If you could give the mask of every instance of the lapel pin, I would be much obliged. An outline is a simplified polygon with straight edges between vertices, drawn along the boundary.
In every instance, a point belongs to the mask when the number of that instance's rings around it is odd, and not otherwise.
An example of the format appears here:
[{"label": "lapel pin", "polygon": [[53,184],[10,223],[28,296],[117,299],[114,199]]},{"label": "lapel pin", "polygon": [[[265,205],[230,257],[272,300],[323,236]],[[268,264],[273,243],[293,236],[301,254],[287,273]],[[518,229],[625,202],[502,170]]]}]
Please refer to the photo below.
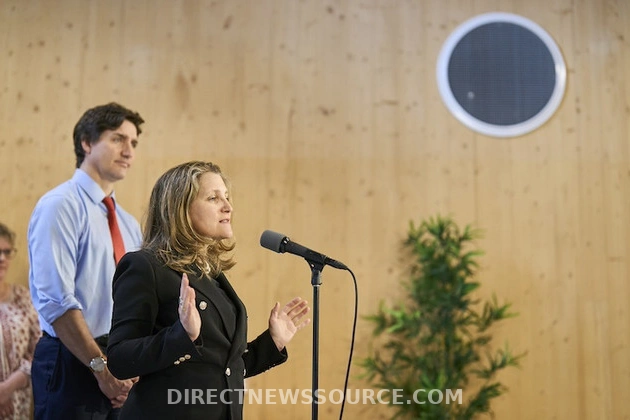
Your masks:
[{"label": "lapel pin", "polygon": [[207,302],[203,301],[202,300],[199,304],[199,308],[202,310],[205,310],[207,307]]}]

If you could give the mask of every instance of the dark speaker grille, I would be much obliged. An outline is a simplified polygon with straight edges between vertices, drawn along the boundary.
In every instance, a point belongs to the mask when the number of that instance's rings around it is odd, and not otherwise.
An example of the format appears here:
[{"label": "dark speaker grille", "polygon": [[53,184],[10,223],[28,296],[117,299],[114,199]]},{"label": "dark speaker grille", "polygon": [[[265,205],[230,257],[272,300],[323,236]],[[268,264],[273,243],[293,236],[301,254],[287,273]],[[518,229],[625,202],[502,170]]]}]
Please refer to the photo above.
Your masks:
[{"label": "dark speaker grille", "polygon": [[526,121],[538,114],[545,106],[553,93],[556,81],[556,73],[553,58],[547,47],[539,37],[524,27],[512,23],[496,22],[480,26],[471,31],[462,38],[453,50],[448,67],[448,80],[452,92],[457,102],[471,115],[479,120],[490,124],[502,126],[518,124]]}]

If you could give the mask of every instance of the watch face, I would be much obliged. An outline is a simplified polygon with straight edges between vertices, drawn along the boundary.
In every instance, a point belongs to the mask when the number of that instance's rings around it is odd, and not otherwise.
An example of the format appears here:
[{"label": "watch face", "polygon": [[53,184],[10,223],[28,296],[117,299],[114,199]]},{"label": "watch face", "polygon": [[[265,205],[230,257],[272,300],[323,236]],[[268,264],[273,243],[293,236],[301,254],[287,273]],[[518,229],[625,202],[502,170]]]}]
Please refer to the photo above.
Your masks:
[{"label": "watch face", "polygon": [[106,366],[106,362],[103,357],[94,357],[90,362],[90,368],[95,372],[102,372]]}]

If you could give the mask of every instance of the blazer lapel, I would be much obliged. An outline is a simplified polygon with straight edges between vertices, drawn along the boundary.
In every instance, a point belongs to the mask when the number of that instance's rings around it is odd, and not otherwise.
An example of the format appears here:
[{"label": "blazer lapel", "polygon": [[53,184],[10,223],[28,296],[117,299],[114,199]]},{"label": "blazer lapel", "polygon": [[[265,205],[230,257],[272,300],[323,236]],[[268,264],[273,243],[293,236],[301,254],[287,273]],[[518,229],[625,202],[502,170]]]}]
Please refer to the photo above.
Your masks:
[{"label": "blazer lapel", "polygon": [[[247,341],[247,317],[246,308],[223,273],[221,273],[216,279],[220,286],[225,292],[227,296],[235,306],[237,315],[235,332],[228,358],[230,360],[236,356],[241,356],[246,349]],[[216,297],[212,290],[208,279],[203,276],[195,270],[195,275],[189,275],[190,285],[199,293],[209,300],[216,306]],[[219,311],[222,322],[225,328],[227,324],[225,314]]]},{"label": "blazer lapel", "polygon": [[[213,293],[211,286],[209,283],[209,279],[205,278],[205,276],[199,275],[195,269],[195,275],[189,275],[189,283],[192,288],[195,289],[198,295],[197,297],[197,301],[201,298],[200,294],[206,299],[208,299],[216,308],[217,304],[216,300],[217,298],[216,293]],[[227,322],[225,318],[225,314],[219,310],[218,312],[225,329],[227,326]]]},{"label": "blazer lapel", "polygon": [[[246,349],[247,341],[247,317],[246,308],[223,273],[221,273],[216,279],[219,283],[221,288],[224,290],[235,306],[237,310],[237,315],[235,336],[229,355],[228,360],[232,359],[236,356],[240,357]],[[240,337],[244,337],[241,340]]]}]

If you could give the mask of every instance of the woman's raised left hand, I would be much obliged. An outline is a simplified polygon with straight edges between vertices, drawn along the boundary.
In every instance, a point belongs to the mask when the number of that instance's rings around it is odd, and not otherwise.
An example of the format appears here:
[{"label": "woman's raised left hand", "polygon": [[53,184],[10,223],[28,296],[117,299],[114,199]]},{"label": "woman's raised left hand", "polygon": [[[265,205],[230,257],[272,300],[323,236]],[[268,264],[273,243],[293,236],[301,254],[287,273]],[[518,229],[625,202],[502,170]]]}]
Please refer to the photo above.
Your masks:
[{"label": "woman's raised left hand", "polygon": [[288,302],[281,310],[278,301],[271,311],[269,319],[269,329],[271,336],[279,351],[282,351],[291,340],[297,332],[306,326],[310,323],[310,318],[305,318],[305,315],[311,311],[307,301],[299,297],[297,297]]}]

